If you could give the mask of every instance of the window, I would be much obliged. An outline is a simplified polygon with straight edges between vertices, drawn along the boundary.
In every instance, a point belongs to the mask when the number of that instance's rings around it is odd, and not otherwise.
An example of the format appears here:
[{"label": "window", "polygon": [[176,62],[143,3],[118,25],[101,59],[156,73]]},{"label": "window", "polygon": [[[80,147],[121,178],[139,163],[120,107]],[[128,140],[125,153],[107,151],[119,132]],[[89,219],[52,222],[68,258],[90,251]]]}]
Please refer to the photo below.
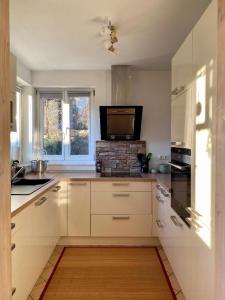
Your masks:
[{"label": "window", "polygon": [[10,133],[10,156],[11,160],[21,160],[21,106],[22,90],[19,88],[17,88],[16,95],[16,131]]},{"label": "window", "polygon": [[41,130],[42,150],[46,158],[50,160],[90,160],[90,99],[91,95],[90,92],[82,92],[66,90],[67,91],[40,91],[41,113]]}]

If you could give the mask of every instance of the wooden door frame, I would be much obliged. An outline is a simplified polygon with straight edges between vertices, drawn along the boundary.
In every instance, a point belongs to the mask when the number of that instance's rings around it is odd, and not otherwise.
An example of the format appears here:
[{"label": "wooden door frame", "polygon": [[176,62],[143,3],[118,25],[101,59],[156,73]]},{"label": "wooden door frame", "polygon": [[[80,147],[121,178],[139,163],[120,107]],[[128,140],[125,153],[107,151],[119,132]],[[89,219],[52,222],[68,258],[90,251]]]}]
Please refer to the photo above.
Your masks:
[{"label": "wooden door frame", "polygon": [[9,0],[0,0],[0,181],[1,185],[0,198],[0,299],[11,300],[11,234],[10,221],[11,217],[10,180],[10,131],[9,108],[10,86],[9,82],[10,78],[9,72]]},{"label": "wooden door frame", "polygon": [[216,181],[215,185],[216,191],[216,207],[215,230],[215,281],[216,291],[215,300],[225,300],[225,185],[224,181],[225,177],[225,0],[218,0],[218,71],[217,92],[218,90],[217,99],[217,103],[216,146]]}]

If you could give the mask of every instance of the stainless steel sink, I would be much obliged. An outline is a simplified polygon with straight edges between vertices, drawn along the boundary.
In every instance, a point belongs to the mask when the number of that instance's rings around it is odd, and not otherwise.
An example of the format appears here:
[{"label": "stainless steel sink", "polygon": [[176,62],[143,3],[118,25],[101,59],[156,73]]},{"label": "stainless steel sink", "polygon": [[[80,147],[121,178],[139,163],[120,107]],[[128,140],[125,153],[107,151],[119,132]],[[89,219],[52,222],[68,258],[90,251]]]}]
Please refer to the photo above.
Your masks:
[{"label": "stainless steel sink", "polygon": [[12,184],[11,191],[11,195],[27,195],[31,194],[41,188],[48,183],[54,179],[45,178],[47,179],[33,179],[21,178]]}]

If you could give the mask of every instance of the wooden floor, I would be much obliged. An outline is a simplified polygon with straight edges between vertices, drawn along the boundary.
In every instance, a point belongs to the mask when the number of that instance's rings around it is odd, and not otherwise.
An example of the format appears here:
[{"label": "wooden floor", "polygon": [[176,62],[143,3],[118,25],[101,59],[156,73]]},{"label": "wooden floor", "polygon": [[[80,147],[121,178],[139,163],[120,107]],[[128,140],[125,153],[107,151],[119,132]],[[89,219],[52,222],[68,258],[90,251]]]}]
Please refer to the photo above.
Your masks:
[{"label": "wooden floor", "polygon": [[172,295],[158,258],[155,248],[66,248],[62,258],[54,274],[42,299],[47,300],[102,300],[109,299],[156,300],[174,300]]}]

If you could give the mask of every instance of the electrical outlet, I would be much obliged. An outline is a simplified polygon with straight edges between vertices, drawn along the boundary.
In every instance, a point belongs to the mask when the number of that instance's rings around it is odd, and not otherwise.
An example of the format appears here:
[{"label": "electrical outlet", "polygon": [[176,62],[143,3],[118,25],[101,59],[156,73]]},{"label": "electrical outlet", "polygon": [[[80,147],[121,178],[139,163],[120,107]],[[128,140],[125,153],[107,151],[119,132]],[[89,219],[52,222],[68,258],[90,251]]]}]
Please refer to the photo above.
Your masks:
[{"label": "electrical outlet", "polygon": [[170,159],[169,158],[169,156],[167,155],[159,155],[159,159],[162,161]]}]

